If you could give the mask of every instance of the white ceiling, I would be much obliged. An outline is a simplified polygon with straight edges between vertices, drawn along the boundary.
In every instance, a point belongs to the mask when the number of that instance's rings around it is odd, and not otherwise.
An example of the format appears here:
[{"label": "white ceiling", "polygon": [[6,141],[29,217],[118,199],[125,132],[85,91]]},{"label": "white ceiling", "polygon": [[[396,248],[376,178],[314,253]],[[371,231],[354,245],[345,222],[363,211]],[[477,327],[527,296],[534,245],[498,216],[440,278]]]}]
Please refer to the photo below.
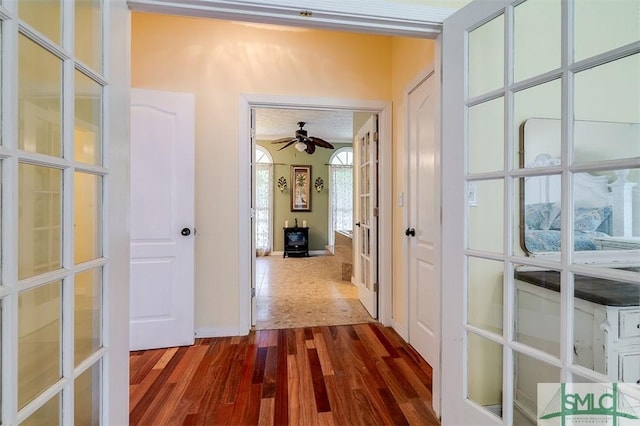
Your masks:
[{"label": "white ceiling", "polygon": [[302,121],[306,123],[304,129],[308,131],[308,135],[321,138],[329,142],[342,143],[351,143],[353,136],[353,112],[342,110],[309,110],[287,109],[261,108],[256,110],[256,139],[263,141],[287,137],[294,137],[298,122]]}]

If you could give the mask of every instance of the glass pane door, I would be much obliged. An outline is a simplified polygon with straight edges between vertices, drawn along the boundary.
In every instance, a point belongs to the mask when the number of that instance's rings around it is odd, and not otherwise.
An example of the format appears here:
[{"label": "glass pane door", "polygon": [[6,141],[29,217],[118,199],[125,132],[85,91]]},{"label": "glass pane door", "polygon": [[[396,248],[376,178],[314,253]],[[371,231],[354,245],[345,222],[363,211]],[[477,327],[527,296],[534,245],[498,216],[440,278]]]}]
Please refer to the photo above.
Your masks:
[{"label": "glass pane door", "polygon": [[10,230],[2,239],[2,246],[0,300],[2,326],[0,360],[3,367],[1,424],[102,424],[103,360],[108,350],[103,347],[104,299],[105,242],[103,236],[104,182],[109,173],[104,166],[104,88],[107,83],[103,73],[103,1],[45,1],[0,2],[0,20],[6,37],[1,40],[2,63],[8,60],[16,65],[1,80],[3,113],[2,145],[0,152],[3,231]]},{"label": "glass pane door", "polygon": [[[462,327],[451,331],[461,337],[461,345],[455,347],[464,372],[456,389],[466,397],[451,405],[461,421],[480,424],[544,424],[537,409],[553,406],[546,393],[539,393],[539,383],[592,383],[637,382],[640,378],[636,366],[640,349],[640,334],[628,322],[640,312],[640,158],[640,19],[640,3],[619,1],[614,8],[576,0],[475,2],[445,21],[444,39],[456,47],[444,51],[444,82],[444,147],[462,143],[462,155],[443,158],[443,168],[452,188],[445,188],[445,245],[451,247],[451,276],[460,278],[463,301],[455,301],[456,290],[451,290],[451,307],[445,303],[445,320],[461,321]],[[463,188],[467,196],[454,199],[456,185]],[[597,21],[601,30],[596,34],[585,29]]]}]

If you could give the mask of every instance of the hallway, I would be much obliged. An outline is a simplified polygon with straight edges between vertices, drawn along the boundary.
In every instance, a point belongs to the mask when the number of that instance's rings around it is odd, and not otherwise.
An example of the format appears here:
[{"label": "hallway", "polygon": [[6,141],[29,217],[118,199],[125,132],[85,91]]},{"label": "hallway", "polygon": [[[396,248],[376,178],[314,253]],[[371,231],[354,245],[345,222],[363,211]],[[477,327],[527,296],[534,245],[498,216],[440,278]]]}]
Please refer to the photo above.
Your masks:
[{"label": "hallway", "polygon": [[253,331],[247,336],[219,338],[197,339],[195,346],[132,352],[130,356],[130,424],[135,425],[374,425],[439,425],[430,408],[432,381],[431,368],[391,329],[376,323],[356,325]]},{"label": "hallway", "polygon": [[318,256],[294,258],[276,256],[256,257],[256,330],[353,324],[375,321],[359,301],[357,287],[348,282],[341,280],[341,269],[335,256]]}]

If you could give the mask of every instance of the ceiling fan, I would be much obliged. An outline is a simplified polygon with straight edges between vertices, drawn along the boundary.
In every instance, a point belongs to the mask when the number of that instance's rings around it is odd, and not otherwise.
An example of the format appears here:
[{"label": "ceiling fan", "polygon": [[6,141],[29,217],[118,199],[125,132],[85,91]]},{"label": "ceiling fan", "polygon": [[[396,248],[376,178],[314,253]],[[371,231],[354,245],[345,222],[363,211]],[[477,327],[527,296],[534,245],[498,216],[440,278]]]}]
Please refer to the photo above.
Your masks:
[{"label": "ceiling fan", "polygon": [[293,144],[295,148],[302,152],[306,152],[311,155],[315,152],[316,146],[330,149],[334,149],[334,146],[328,142],[318,137],[308,136],[308,132],[303,129],[305,122],[298,122],[299,129],[295,133],[295,138],[288,137],[275,140],[270,143],[275,144],[285,143],[287,144],[278,150],[281,150]]}]

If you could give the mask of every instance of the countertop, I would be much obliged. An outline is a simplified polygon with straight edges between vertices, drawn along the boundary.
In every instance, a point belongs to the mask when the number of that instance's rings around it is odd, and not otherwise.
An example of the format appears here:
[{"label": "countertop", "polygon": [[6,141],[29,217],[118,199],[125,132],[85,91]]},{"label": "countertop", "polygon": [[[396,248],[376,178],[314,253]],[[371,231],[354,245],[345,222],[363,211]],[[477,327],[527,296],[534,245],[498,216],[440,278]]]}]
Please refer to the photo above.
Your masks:
[{"label": "countertop", "polygon": [[[621,307],[627,307],[638,306],[640,303],[640,283],[615,281],[592,277],[580,276],[576,276],[575,283],[575,296],[582,299],[602,305]],[[560,291],[560,273],[556,271],[515,271],[515,278],[522,281],[558,292]],[[637,272],[640,268],[633,268]]]}]

